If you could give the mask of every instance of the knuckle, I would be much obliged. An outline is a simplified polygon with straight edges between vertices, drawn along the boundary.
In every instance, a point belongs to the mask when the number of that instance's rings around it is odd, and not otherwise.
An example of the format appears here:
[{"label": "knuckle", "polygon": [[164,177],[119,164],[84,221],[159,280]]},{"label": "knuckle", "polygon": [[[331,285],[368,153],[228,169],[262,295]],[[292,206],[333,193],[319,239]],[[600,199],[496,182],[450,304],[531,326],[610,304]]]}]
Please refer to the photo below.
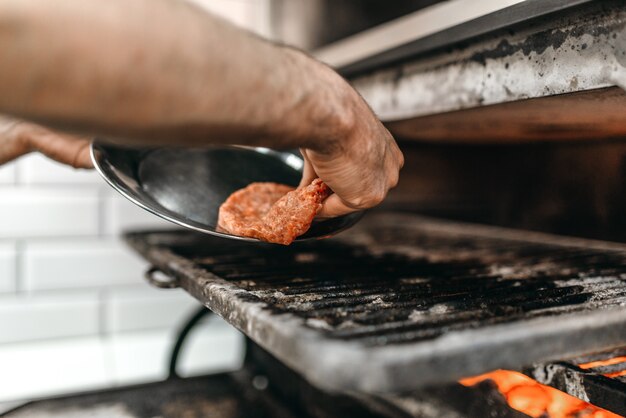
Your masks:
[{"label": "knuckle", "polygon": [[385,192],[387,191],[380,191],[372,195],[372,196],[370,201],[372,207],[373,206],[380,204],[385,198],[387,193]]},{"label": "knuckle", "polygon": [[399,181],[399,173],[397,172],[393,172],[395,173],[391,175],[389,179],[389,188],[392,188],[396,187]]},{"label": "knuckle", "polygon": [[400,169],[402,169],[403,168],[405,163],[405,159],[403,154],[399,149],[398,152],[398,164]]},{"label": "knuckle", "polygon": [[353,207],[357,209],[365,209],[370,208],[379,204],[385,199],[386,195],[386,191],[376,191],[378,192],[371,193],[354,199],[350,202]]}]

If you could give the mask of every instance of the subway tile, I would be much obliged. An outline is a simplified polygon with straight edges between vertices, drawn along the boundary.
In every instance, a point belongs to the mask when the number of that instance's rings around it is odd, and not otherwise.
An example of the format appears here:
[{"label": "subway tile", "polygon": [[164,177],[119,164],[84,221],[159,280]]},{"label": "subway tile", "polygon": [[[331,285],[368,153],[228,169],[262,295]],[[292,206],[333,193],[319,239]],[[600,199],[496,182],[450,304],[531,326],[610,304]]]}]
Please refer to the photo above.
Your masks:
[{"label": "subway tile", "polygon": [[91,184],[98,185],[104,182],[95,170],[75,169],[47,158],[40,154],[33,153],[22,158],[17,162],[17,168],[19,175],[19,184]]},{"label": "subway tile", "polygon": [[99,315],[100,307],[98,295],[92,292],[69,295],[23,296],[4,296],[0,298],[0,343],[9,343],[25,341],[76,336],[84,336],[96,334],[99,330]]},{"label": "subway tile", "polygon": [[122,196],[116,193],[105,196],[104,213],[104,233],[108,235],[119,235],[126,231],[136,229],[167,229],[176,228],[176,225],[161,218],[147,211],[131,202]]},{"label": "subway tile", "polygon": [[59,340],[5,345],[0,347],[0,402],[20,400],[27,400],[40,397],[66,394],[104,388],[111,385],[111,381],[106,369],[104,347],[102,341],[96,337]]},{"label": "subway tile", "polygon": [[24,243],[22,256],[23,288],[31,292],[36,291],[58,289],[108,287],[113,285],[143,283],[143,274],[147,264],[120,240],[114,239],[65,239]]},{"label": "subway tile", "polygon": [[[106,339],[107,347],[108,363],[113,365],[113,379],[117,385],[135,384],[164,379],[167,375],[167,368],[169,357],[176,335],[170,331],[149,331],[140,333],[118,334]],[[191,333],[181,352],[179,373],[184,376],[189,376],[213,373],[219,371],[236,370],[241,366],[243,355],[243,339],[239,333],[233,329],[220,326],[206,326]]]},{"label": "subway tile", "polygon": [[12,163],[4,165],[0,165],[0,185],[5,184],[13,184],[15,181],[15,171],[16,173],[15,164],[13,163]]},{"label": "subway tile", "polygon": [[15,243],[0,243],[0,293],[12,292],[15,291],[15,283],[16,277],[15,273],[16,259]]},{"label": "subway tile", "polygon": [[244,348],[244,339],[241,333],[231,326],[209,322],[207,326],[198,325],[198,329],[192,331],[181,354],[178,372],[181,376],[186,377],[201,375],[221,371],[235,370],[240,368],[243,360]]},{"label": "subway tile", "polygon": [[105,330],[109,333],[117,333],[150,329],[172,329],[180,326],[202,305],[183,290],[177,289],[155,289],[146,284],[142,289],[113,289],[108,292],[104,301],[105,319]]},{"label": "subway tile", "polygon": [[96,235],[98,231],[98,216],[99,210],[97,190],[60,188],[0,187],[0,238],[15,238],[65,236],[77,236]]},{"label": "subway tile", "polygon": [[161,330],[131,334],[115,335],[105,339],[107,362],[110,366],[109,374],[116,385],[143,383],[161,380],[167,377],[167,355],[171,337],[169,332]]}]

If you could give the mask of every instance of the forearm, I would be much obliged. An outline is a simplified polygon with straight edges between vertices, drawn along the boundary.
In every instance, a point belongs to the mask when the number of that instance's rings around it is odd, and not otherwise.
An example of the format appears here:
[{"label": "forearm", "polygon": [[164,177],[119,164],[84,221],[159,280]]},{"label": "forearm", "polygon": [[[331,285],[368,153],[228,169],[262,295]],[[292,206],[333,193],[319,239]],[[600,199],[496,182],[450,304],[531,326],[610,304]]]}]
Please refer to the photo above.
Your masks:
[{"label": "forearm", "polygon": [[342,137],[353,122],[350,110],[352,96],[333,72],[299,53],[258,39],[185,3],[169,0],[3,0],[0,5],[0,111],[65,129],[96,135],[103,135],[119,142],[154,145],[164,143],[191,145],[214,143],[262,144],[280,147],[320,148],[335,137]]}]

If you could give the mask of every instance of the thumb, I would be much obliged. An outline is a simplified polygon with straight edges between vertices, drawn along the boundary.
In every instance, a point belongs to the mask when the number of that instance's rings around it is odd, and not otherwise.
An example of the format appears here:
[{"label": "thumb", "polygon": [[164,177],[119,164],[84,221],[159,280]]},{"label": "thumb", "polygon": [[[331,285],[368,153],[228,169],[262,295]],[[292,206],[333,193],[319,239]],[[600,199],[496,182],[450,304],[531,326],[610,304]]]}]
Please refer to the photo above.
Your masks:
[{"label": "thumb", "polygon": [[322,209],[318,212],[317,217],[320,218],[328,218],[340,216],[351,213],[356,212],[358,209],[353,208],[348,205],[336,194],[333,194],[324,201],[322,205]]},{"label": "thumb", "polygon": [[308,185],[319,176],[316,173],[312,163],[310,161],[306,153],[306,150],[301,150],[301,153],[304,159],[304,165],[302,177],[300,182],[299,187],[303,187]]}]

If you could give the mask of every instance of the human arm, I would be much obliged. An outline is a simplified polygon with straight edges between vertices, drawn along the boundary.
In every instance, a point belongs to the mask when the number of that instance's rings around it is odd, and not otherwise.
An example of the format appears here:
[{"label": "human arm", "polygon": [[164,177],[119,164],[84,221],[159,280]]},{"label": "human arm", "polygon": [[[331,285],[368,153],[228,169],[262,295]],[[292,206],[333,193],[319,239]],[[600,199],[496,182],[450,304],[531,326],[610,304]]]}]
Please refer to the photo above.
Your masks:
[{"label": "human arm", "polygon": [[334,71],[297,50],[269,43],[181,1],[163,0],[5,0],[0,3],[0,49],[3,53],[0,69],[0,112],[72,132],[103,136],[110,142],[139,145],[180,145],[199,146],[209,143],[231,143],[286,148],[301,147],[308,154],[307,175],[315,171],[337,194],[324,209],[323,215],[336,215],[377,204],[395,182],[403,159],[393,139],[356,92]]}]

